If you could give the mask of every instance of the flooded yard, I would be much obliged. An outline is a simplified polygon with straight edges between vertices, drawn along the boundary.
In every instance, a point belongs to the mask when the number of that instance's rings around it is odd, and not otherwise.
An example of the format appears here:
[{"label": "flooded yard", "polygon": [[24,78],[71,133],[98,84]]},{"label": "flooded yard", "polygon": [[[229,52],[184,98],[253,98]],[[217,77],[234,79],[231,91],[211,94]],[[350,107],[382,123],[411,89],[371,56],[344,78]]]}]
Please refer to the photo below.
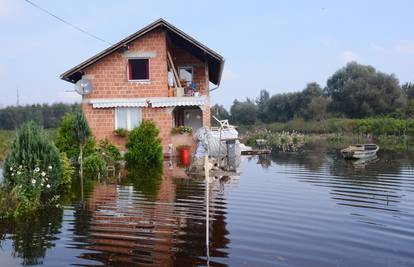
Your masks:
[{"label": "flooded yard", "polygon": [[[64,207],[46,211],[35,218],[28,218],[18,223],[1,223],[0,228],[1,245],[0,254],[0,266],[38,265],[51,266],[103,266],[291,266],[414,266],[414,155],[407,153],[389,153],[381,151],[377,160],[365,165],[357,165],[337,158],[336,154],[323,151],[309,150],[302,153],[280,153],[272,156],[243,157],[239,175],[213,181],[207,189],[204,181],[185,178],[180,169],[165,165],[162,177],[153,180],[142,174],[131,180],[118,183],[96,183],[86,186],[85,201],[81,201],[77,187]],[[209,225],[206,224],[206,199],[207,195],[209,199]],[[206,247],[206,234],[208,230],[210,246]]]}]

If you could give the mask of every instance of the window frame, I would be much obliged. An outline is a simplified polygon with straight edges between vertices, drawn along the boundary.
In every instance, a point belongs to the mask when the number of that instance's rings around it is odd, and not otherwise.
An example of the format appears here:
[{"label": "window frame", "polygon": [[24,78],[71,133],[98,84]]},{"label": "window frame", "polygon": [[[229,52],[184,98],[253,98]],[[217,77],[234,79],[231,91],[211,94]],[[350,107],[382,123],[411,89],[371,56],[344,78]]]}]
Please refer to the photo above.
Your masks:
[{"label": "window frame", "polygon": [[[151,80],[151,76],[150,57],[129,57],[127,60],[127,67],[126,65],[127,71],[127,78],[128,82],[145,82],[143,83],[150,82]],[[130,71],[131,73],[130,66],[130,60],[138,60],[140,59],[146,59],[148,62],[148,79],[131,79],[129,78],[133,76],[131,75],[130,77]]]},{"label": "window frame", "polygon": [[[129,131],[130,131],[133,129],[131,121],[131,110],[135,109],[138,110],[138,125],[133,128],[138,127],[139,127],[142,121],[142,109],[137,107],[116,107],[115,110],[114,114],[115,118],[115,130],[120,129],[125,129]],[[127,123],[127,127],[125,128],[118,127],[117,111],[120,109],[126,109],[126,114],[127,118],[126,119]]]}]

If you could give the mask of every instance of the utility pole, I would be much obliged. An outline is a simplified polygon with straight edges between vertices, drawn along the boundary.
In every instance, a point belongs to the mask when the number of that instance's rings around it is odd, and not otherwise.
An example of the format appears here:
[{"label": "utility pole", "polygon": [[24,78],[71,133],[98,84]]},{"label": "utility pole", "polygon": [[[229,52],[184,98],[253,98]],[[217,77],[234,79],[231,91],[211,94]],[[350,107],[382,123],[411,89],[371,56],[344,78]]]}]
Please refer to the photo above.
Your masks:
[{"label": "utility pole", "polygon": [[19,89],[17,86],[16,91],[16,106],[19,106],[20,105],[19,98]]}]

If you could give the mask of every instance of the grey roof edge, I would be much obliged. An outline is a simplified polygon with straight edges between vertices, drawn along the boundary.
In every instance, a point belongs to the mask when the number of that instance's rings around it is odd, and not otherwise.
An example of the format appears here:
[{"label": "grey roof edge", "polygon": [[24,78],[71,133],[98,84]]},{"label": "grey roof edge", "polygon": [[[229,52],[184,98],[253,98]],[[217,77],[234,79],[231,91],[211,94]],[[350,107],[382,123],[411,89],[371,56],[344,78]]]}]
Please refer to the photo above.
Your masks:
[{"label": "grey roof edge", "polygon": [[220,82],[224,65],[224,58],[219,54],[201,43],[195,39],[161,18],[144,27],[138,31],[130,35],[118,42],[100,52],[68,70],[61,74],[60,78],[67,81],[73,82],[67,77],[93,64],[108,55],[114,52],[121,47],[126,45],[131,42],[149,32],[161,26],[163,26],[177,34],[186,40],[190,42],[207,53],[220,62],[220,70],[219,74],[218,85]]}]

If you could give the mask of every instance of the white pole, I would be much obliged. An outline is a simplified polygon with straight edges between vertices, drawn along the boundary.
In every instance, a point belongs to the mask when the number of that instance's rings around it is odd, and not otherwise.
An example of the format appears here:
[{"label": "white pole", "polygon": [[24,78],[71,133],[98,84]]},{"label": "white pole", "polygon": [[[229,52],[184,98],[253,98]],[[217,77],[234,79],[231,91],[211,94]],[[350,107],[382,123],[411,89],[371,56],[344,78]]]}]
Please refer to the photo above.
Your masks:
[{"label": "white pole", "polygon": [[209,186],[210,182],[208,160],[208,155],[205,155],[204,160],[204,164],[206,189],[205,188],[206,196],[206,241],[206,252],[207,262],[207,266],[209,266]]}]

